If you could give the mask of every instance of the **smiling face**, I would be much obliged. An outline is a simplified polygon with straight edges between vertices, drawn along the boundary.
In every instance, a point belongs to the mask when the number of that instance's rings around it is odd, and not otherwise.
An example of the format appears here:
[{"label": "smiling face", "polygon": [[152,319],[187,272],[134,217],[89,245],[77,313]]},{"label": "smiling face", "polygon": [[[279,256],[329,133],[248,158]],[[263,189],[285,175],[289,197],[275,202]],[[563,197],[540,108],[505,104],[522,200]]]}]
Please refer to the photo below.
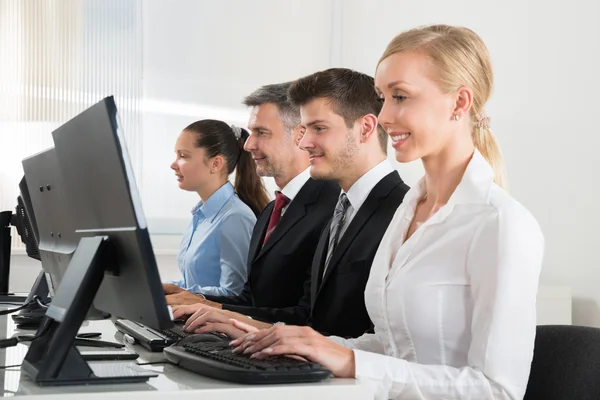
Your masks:
[{"label": "smiling face", "polygon": [[197,139],[196,134],[184,130],[179,136],[176,142],[175,147],[176,159],[170,166],[174,171],[180,188],[187,191],[200,191],[201,189],[211,177],[210,168],[207,162],[204,148],[195,147],[195,144]]},{"label": "smiling face", "polygon": [[375,78],[375,83],[378,94],[383,101],[383,106],[379,116],[379,122],[391,138],[393,147],[396,153],[396,159],[400,162],[408,162],[441,152],[453,137],[457,124],[453,122],[451,117],[456,106],[456,94],[444,93],[434,79],[436,71],[431,62],[423,53],[412,51],[402,51],[391,55],[383,60],[378,66]]},{"label": "smiling face", "polygon": [[277,178],[285,174],[286,166],[294,157],[294,145],[290,133],[286,129],[276,105],[272,103],[266,103],[251,108],[250,117],[248,127],[251,133],[244,146],[244,150],[250,152],[256,164],[257,172],[259,176],[265,176]]},{"label": "smiling face", "polygon": [[330,100],[322,98],[316,98],[301,106],[301,124],[305,130],[304,135],[300,143],[300,148],[308,152],[311,166],[310,173],[312,177],[316,179],[335,180],[339,182],[348,172],[354,170],[353,166],[358,149],[358,141],[359,129],[355,126],[349,129],[343,117],[336,113]]}]

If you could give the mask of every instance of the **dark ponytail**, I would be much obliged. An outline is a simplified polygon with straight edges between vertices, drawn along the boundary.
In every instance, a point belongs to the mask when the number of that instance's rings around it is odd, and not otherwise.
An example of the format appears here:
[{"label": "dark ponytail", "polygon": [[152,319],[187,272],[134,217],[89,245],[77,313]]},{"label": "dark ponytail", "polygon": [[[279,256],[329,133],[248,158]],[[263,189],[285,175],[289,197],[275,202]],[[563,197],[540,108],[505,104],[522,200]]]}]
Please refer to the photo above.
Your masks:
[{"label": "dark ponytail", "polygon": [[250,154],[243,149],[245,142],[249,135],[246,130],[230,126],[222,121],[208,119],[195,122],[189,125],[185,130],[197,134],[196,147],[204,148],[206,157],[210,159],[218,155],[223,156],[226,162],[228,176],[236,169],[235,191],[240,199],[251,208],[255,215],[258,215],[269,202],[268,193],[256,171],[256,166]]},{"label": "dark ponytail", "polygon": [[257,173],[255,163],[250,153],[244,150],[243,147],[250,134],[245,130],[241,128],[241,138],[239,139],[240,153],[236,168],[235,186],[235,190],[239,197],[258,215],[266,206],[270,201],[267,191],[260,177]]}]

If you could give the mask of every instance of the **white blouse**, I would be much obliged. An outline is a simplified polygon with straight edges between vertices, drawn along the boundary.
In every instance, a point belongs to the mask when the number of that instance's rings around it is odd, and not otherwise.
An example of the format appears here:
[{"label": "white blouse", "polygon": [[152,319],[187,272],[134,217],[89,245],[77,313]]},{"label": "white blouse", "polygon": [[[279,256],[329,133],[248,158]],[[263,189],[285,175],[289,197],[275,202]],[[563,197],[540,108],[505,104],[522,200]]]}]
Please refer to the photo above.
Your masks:
[{"label": "white blouse", "polygon": [[348,340],[332,336],[333,341],[354,349],[357,379],[375,385],[376,399],[521,399],[525,393],[533,352],[536,324],[535,303],[543,255],[544,241],[539,225],[527,210],[493,182],[494,172],[476,149],[460,183],[446,205],[418,228],[406,242],[402,244],[418,203],[425,193],[424,179],[409,191],[386,231],[374,260],[365,292],[366,307],[375,326],[375,333]]}]

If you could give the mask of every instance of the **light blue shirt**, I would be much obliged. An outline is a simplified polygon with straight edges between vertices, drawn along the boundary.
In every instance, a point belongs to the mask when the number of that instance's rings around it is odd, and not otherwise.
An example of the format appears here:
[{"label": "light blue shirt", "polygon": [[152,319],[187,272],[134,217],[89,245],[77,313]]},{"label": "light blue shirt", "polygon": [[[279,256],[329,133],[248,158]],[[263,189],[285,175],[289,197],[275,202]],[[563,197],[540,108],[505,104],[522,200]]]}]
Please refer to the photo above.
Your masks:
[{"label": "light blue shirt", "polygon": [[250,208],[235,195],[233,186],[228,182],[219,189],[204,203],[200,202],[192,210],[193,218],[187,230],[183,235],[178,257],[178,264],[184,280],[172,282],[189,292],[220,296],[236,296],[241,293],[248,276],[247,260],[250,238],[256,221],[256,217]]}]

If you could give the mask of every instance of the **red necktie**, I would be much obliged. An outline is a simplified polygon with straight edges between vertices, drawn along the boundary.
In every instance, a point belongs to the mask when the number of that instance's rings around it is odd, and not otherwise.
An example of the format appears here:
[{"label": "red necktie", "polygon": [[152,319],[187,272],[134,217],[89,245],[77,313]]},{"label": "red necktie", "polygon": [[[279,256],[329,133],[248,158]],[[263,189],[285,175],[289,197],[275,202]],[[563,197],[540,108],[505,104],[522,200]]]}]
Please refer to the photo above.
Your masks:
[{"label": "red necktie", "polygon": [[282,210],[285,206],[289,204],[290,200],[282,193],[278,191],[276,194],[275,204],[269,222],[266,234],[263,243],[263,247],[266,242],[274,230],[280,219],[281,218]]}]

